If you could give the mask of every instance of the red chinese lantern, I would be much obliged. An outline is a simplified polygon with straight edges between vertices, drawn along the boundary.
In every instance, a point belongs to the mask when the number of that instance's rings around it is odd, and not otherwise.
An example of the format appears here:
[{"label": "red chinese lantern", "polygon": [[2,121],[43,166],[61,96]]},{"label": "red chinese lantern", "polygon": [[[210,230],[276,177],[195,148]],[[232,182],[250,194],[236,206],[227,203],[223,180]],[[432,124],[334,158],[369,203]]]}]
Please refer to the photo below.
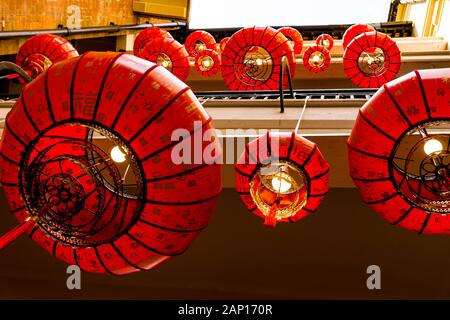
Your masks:
[{"label": "red chinese lantern", "polygon": [[185,81],[189,75],[190,68],[189,61],[189,56],[184,46],[174,39],[166,37],[158,37],[153,40],[147,41],[146,45],[140,50],[140,57],[147,60],[162,66],[172,73],[178,78],[183,81]]},{"label": "red chinese lantern", "polygon": [[[233,34],[229,40],[221,56],[222,59],[221,64],[222,75],[227,86],[232,90],[277,90],[280,86],[280,75],[282,58],[286,56],[292,78],[295,72],[295,59],[292,46],[289,44],[289,40],[280,32],[270,27],[248,27],[240,30]],[[288,77],[286,72],[283,76],[283,87],[286,88],[288,84]]]},{"label": "red chinese lantern", "polygon": [[[188,86],[162,67],[127,54],[110,52],[89,52],[77,58],[55,64],[25,87],[20,98],[7,116],[0,147],[0,179],[12,214],[20,221],[31,238],[55,257],[69,264],[77,264],[86,272],[121,274],[150,269],[172,257],[184,252],[202,229],[208,225],[216,199],[221,189],[219,164],[208,164],[202,159],[191,164],[175,164],[171,153],[180,141],[171,141],[171,134],[176,129],[183,129],[183,141],[194,145],[193,139],[186,139],[212,127],[211,120]],[[218,147],[218,142],[201,142],[195,150],[201,152],[208,146]],[[0,247],[12,239],[2,238]],[[210,152],[213,157],[219,156],[218,152]]]},{"label": "red chinese lantern", "polygon": [[345,50],[350,42],[357,36],[365,32],[375,31],[375,29],[373,26],[366,24],[356,24],[351,26],[344,32],[343,37],[342,45],[344,50]]},{"label": "red chinese lantern", "polygon": [[196,57],[198,53],[207,49],[216,50],[216,42],[213,36],[209,33],[205,31],[194,31],[187,37],[184,44],[186,49],[188,53],[191,57]]},{"label": "red chinese lantern", "polygon": [[223,52],[226,45],[226,44],[230,38],[231,37],[227,37],[223,38],[220,42],[220,46],[219,44],[220,50],[222,52]]},{"label": "red chinese lantern", "polygon": [[273,227],[279,222],[295,222],[315,212],[328,191],[329,177],[329,166],[322,156],[316,144],[298,135],[294,133],[269,133],[249,143],[235,166],[236,174],[236,189],[249,211],[264,219],[266,226]]},{"label": "red chinese lantern", "polygon": [[308,47],[303,56],[303,63],[306,69],[311,72],[316,73],[324,71],[327,69],[331,61],[331,57],[329,51],[323,46],[317,44],[312,46]]},{"label": "red chinese lantern", "polygon": [[203,76],[209,77],[215,75],[220,69],[220,58],[219,54],[215,51],[210,49],[206,49],[197,53],[195,60],[195,66],[198,72]]},{"label": "red chinese lantern", "polygon": [[343,57],[344,70],[347,76],[356,86],[368,88],[377,88],[394,78],[397,74],[400,68],[401,62],[401,53],[396,43],[386,34],[375,31],[363,33],[353,39],[349,44],[345,50]]},{"label": "red chinese lantern", "polygon": [[334,45],[334,41],[332,37],[328,34],[322,34],[318,36],[316,40],[316,44],[320,45],[324,47],[328,50],[329,50],[330,52]]},{"label": "red chinese lantern", "polygon": [[432,69],[412,72],[382,86],[374,96],[361,108],[348,142],[349,162],[350,174],[359,190],[364,202],[382,217],[392,224],[420,233],[450,233],[450,184],[449,177],[450,149],[450,134],[445,129],[450,120],[450,69]]},{"label": "red chinese lantern", "polygon": [[290,27],[283,27],[278,29],[278,31],[282,33],[289,41],[293,42],[294,52],[296,54],[300,54],[302,50],[303,46],[303,39],[301,34],[297,29]]},{"label": "red chinese lantern", "polygon": [[148,42],[154,40],[158,38],[173,38],[171,34],[167,31],[163,29],[161,29],[157,27],[150,27],[146,29],[145,29],[138,34],[134,42],[133,51],[134,55],[141,57],[141,51],[147,43]]},{"label": "red chinese lantern", "polygon": [[24,42],[20,48],[16,56],[16,64],[22,68],[33,78],[44,72],[46,70],[54,63],[78,56],[78,52],[72,45],[70,42],[61,37],[49,34],[40,34],[32,37]]}]

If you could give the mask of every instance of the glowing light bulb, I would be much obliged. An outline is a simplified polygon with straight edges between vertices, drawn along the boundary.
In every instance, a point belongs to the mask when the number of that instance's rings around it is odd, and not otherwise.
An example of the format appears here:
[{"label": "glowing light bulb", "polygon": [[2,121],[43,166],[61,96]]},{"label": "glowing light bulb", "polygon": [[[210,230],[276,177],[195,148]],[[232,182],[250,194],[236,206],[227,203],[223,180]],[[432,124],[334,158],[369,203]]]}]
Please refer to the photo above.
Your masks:
[{"label": "glowing light bulb", "polygon": [[320,61],[320,57],[317,55],[315,55],[312,60],[313,60],[314,65],[315,64],[318,64]]},{"label": "glowing light bulb", "polygon": [[261,66],[263,64],[263,60],[261,58],[257,58],[256,61],[256,65]]},{"label": "glowing light bulb", "polygon": [[271,182],[273,189],[279,191],[277,192],[283,193],[287,192],[292,186],[292,184],[288,181],[285,179],[281,177],[276,176],[274,177],[273,177]]},{"label": "glowing light bulb", "polygon": [[165,69],[166,68],[169,66],[169,62],[166,60],[165,59],[162,63],[162,65]]},{"label": "glowing light bulb", "polygon": [[118,146],[116,146],[111,149],[111,158],[114,162],[118,163],[122,163],[127,160],[125,155]]},{"label": "glowing light bulb", "polygon": [[207,59],[206,59],[202,61],[202,65],[206,68],[209,68],[211,64],[209,60]]},{"label": "glowing light bulb", "polygon": [[442,151],[443,147],[440,141],[439,141],[435,139],[431,139],[427,141],[426,142],[424,145],[424,152],[428,155],[432,154],[433,153],[438,153]]}]

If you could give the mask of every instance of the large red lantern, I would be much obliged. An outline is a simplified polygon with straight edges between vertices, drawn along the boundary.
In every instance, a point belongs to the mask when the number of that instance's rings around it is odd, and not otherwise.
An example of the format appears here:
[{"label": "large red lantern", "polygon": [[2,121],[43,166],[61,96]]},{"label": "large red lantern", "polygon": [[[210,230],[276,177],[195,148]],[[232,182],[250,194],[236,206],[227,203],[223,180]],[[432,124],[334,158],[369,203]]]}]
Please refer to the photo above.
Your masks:
[{"label": "large red lantern", "polygon": [[54,63],[78,56],[78,52],[72,45],[70,42],[61,37],[49,34],[40,34],[32,37],[24,42],[20,48],[16,56],[16,63],[23,69],[33,78],[45,71]]},{"label": "large red lantern", "polygon": [[216,50],[216,42],[213,36],[209,33],[205,31],[194,31],[187,37],[184,44],[186,49],[188,53],[191,57],[197,57],[198,53],[203,51],[206,49]]},{"label": "large red lantern", "polygon": [[331,61],[331,56],[328,50],[324,46],[316,44],[312,46],[308,47],[303,56],[303,63],[306,69],[311,72],[315,73],[322,72],[328,69]]},{"label": "large red lantern", "polygon": [[195,66],[197,71],[202,75],[208,77],[215,75],[220,69],[220,58],[219,54],[215,51],[210,49],[206,49],[197,53],[195,60]]},{"label": "large red lantern", "polygon": [[[291,77],[293,77],[295,72],[295,59],[292,46],[289,44],[289,40],[280,32],[270,27],[248,27],[240,30],[233,34],[227,43],[221,57],[222,61],[221,67],[222,75],[227,86],[232,90],[277,90],[280,86],[280,77],[282,58],[286,57],[290,69]],[[288,75],[284,72],[283,79],[283,87],[288,87]]]},{"label": "large red lantern", "polygon": [[345,50],[350,42],[357,36],[365,32],[375,31],[375,29],[373,26],[366,24],[356,24],[351,26],[344,32],[343,36],[342,45],[344,50]]},{"label": "large red lantern", "polygon": [[184,46],[174,39],[166,37],[159,37],[152,40],[148,41],[140,51],[139,56],[142,58],[162,66],[172,73],[178,78],[183,81],[185,81],[189,75],[190,68],[189,61],[189,56]]},{"label": "large red lantern", "polygon": [[301,34],[297,29],[290,27],[282,27],[277,30],[280,32],[290,41],[293,43],[294,51],[295,54],[300,54],[302,50],[303,46],[303,39]]},{"label": "large red lantern", "polygon": [[133,52],[135,56],[141,57],[141,51],[148,42],[160,38],[167,38],[171,39],[173,38],[171,34],[167,31],[163,29],[161,29],[157,27],[149,27],[140,32],[137,36],[134,42],[133,48]]},{"label": "large red lantern", "polygon": [[264,219],[266,226],[273,227],[279,222],[295,222],[315,212],[328,191],[329,177],[329,165],[323,158],[316,144],[298,135],[294,133],[269,133],[249,143],[235,166],[236,174],[236,189],[249,211]]},{"label": "large red lantern", "polygon": [[359,190],[364,202],[372,207],[374,211],[394,225],[420,233],[450,233],[450,183],[449,179],[450,167],[450,135],[447,128],[450,121],[450,69],[432,69],[412,72],[382,86],[378,91],[361,109],[348,142],[350,174]]},{"label": "large red lantern", "polygon": [[371,88],[377,88],[394,78],[397,74],[400,68],[401,62],[401,53],[396,43],[386,34],[375,31],[363,33],[353,39],[346,48],[343,57],[344,70],[348,78],[356,85],[360,87]]},{"label": "large red lantern", "polygon": [[[18,221],[32,224],[27,231],[32,239],[55,257],[69,264],[77,264],[85,271],[119,275],[153,268],[168,259],[184,252],[202,229],[208,225],[216,199],[221,189],[219,164],[208,164],[202,159],[191,164],[173,162],[172,151],[180,142],[170,140],[174,129],[183,129],[183,138],[191,137],[200,131],[212,128],[211,120],[188,86],[162,67],[127,54],[89,52],[77,58],[55,64],[25,87],[20,98],[7,116],[0,147],[0,179],[11,211]],[[200,143],[197,147],[203,151],[207,145],[217,147],[217,141]],[[182,140],[192,145],[193,139]],[[211,152],[213,157],[221,156],[217,153]]]}]

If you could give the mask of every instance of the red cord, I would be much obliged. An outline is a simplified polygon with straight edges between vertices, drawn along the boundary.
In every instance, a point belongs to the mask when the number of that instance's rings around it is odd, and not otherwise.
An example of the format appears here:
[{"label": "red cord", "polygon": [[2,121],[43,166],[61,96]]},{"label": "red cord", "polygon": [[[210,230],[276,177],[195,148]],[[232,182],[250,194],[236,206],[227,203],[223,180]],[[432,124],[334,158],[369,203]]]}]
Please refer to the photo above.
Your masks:
[{"label": "red cord", "polygon": [[264,221],[264,225],[270,228],[275,228],[275,227],[277,223],[277,219],[276,215],[278,207],[278,198],[273,204],[270,211],[265,217]]},{"label": "red cord", "polygon": [[21,235],[31,230],[35,225],[35,220],[31,218],[28,218],[12,229],[0,238],[0,250],[1,250],[9,244],[15,240]]}]

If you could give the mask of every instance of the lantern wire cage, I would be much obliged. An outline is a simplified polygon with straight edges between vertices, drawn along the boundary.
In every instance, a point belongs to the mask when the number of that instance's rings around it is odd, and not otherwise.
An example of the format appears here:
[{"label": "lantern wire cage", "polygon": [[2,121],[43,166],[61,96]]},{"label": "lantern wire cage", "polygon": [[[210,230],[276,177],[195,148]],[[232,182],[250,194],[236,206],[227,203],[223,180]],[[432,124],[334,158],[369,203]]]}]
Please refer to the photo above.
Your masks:
[{"label": "lantern wire cage", "polygon": [[[142,175],[136,162],[130,151],[119,139],[106,129],[73,123],[72,127],[81,126],[87,130],[86,140],[74,138],[63,139],[42,149],[39,148],[39,141],[30,145],[25,153],[20,171],[20,186],[28,211],[39,226],[61,242],[75,246],[89,246],[104,243],[110,241],[118,236],[126,226],[136,219],[139,210],[129,211],[124,210],[125,199],[143,199]],[[39,140],[52,137],[44,135]]]},{"label": "lantern wire cage", "polygon": [[237,68],[236,74],[239,80],[246,85],[252,85],[256,81],[265,81],[269,79],[272,74],[273,64],[272,58],[265,48],[258,46],[251,46],[247,48],[245,54],[240,55],[238,61],[236,62]]},{"label": "lantern wire cage", "polygon": [[[391,173],[394,179],[398,192],[410,203],[415,207],[431,212],[446,214],[450,212],[450,135],[442,132],[448,131],[448,121],[434,121],[422,124],[413,129],[408,132],[401,138],[393,152],[391,164]],[[435,131],[435,134],[430,134],[430,131]]]},{"label": "lantern wire cage", "polygon": [[381,48],[373,47],[366,50],[362,51],[358,59],[358,65],[360,69],[365,75],[370,76],[377,76],[383,72],[384,72],[386,58],[384,52]]},{"label": "lantern wire cage", "polygon": [[305,206],[307,201],[307,179],[302,170],[290,161],[280,160],[280,161],[261,166],[254,175],[250,183],[250,193],[257,207],[264,215],[265,225],[271,227],[275,227],[277,221],[289,218],[293,216]]}]

